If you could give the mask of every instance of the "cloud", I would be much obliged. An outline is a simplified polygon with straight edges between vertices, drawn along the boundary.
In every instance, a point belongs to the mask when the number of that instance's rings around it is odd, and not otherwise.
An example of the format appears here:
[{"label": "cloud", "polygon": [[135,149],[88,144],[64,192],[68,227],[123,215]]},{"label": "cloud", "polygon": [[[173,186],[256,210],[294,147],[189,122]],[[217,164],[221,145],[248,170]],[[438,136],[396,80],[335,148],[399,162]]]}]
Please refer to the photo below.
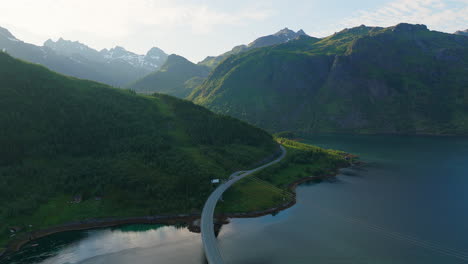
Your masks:
[{"label": "cloud", "polygon": [[457,30],[468,28],[468,0],[395,0],[380,7],[374,10],[361,10],[347,18],[339,25],[343,27],[351,27],[363,24],[371,26],[389,26],[404,22],[416,24],[425,24],[431,29],[449,32],[453,32]]},{"label": "cloud", "polygon": [[272,14],[271,10],[249,8],[237,10],[218,10],[193,0],[181,2],[165,0],[143,0],[139,1],[127,0],[41,0],[9,0],[4,2],[0,11],[0,23],[14,24],[18,27],[31,28],[33,24],[37,31],[47,33],[52,31],[65,32],[73,31],[88,32],[98,32],[109,37],[122,37],[129,34],[129,30],[139,25],[144,26],[163,26],[167,28],[185,27],[190,28],[195,34],[206,34],[211,32],[216,26],[245,24],[266,19]]},{"label": "cloud", "polygon": [[213,0],[61,0],[1,0],[0,9],[0,25],[9,29],[17,38],[40,46],[48,38],[57,39],[61,37],[71,40],[79,40],[94,48],[100,49],[121,45],[135,52],[143,53],[153,46],[157,46],[170,53],[174,52],[188,57],[197,61],[207,54],[224,52],[227,48],[232,46],[233,38],[249,25],[262,23],[275,15],[274,8],[269,4],[271,0],[258,0],[254,2],[246,0],[239,0],[240,2],[226,2]]}]

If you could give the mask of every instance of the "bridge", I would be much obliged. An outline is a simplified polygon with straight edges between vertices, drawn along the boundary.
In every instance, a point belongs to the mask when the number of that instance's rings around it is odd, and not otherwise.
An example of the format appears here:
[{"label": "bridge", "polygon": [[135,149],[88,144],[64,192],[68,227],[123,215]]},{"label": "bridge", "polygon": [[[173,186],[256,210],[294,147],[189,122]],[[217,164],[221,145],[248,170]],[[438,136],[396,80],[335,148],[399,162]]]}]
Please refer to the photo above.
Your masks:
[{"label": "bridge", "polygon": [[[282,146],[280,146],[281,154],[277,159],[254,169],[246,171],[239,171],[230,175],[229,180],[219,185],[211,194],[205,203],[201,217],[201,231],[202,241],[206,257],[209,264],[223,264],[224,262],[220,252],[214,230],[213,218],[217,202],[225,191],[236,182],[252,174],[272,165],[281,161],[286,156],[286,149]],[[259,179],[255,180],[259,182]],[[277,188],[272,186],[271,188]]]}]

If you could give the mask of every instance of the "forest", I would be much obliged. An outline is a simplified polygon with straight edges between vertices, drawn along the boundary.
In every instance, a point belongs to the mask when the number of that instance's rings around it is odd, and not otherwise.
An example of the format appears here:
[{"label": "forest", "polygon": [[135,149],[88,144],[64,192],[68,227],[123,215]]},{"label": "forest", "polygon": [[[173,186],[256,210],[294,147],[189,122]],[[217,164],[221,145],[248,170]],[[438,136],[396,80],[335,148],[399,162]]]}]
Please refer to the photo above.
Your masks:
[{"label": "forest", "polygon": [[138,95],[131,91],[113,88],[103,84],[60,75],[40,66],[16,60],[5,53],[0,53],[0,150],[0,247],[10,239],[9,227],[19,227],[24,231],[34,230],[82,219],[101,217],[122,217],[195,212],[199,211],[213,187],[210,183],[210,179],[227,177],[232,171],[247,168],[275,152],[278,147],[270,134],[234,118],[218,115],[190,102],[159,94],[148,96]]}]

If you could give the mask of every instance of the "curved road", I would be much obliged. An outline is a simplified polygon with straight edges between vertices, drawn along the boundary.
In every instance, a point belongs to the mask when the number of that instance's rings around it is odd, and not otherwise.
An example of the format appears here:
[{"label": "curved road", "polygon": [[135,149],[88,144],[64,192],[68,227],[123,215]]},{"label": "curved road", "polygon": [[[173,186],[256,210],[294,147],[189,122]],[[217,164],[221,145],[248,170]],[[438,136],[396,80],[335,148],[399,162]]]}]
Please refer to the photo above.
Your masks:
[{"label": "curved road", "polygon": [[276,163],[280,161],[285,157],[286,153],[286,149],[282,146],[280,146],[282,152],[280,156],[275,160],[264,165],[251,170],[245,171],[239,171],[234,173],[230,176],[228,181],[219,185],[211,194],[207,200],[204,206],[201,217],[201,230],[202,240],[206,257],[210,264],[220,264],[224,263],[218,247],[217,240],[215,236],[214,229],[213,221],[216,204],[219,199],[226,190],[236,182],[249,175],[263,169]]}]

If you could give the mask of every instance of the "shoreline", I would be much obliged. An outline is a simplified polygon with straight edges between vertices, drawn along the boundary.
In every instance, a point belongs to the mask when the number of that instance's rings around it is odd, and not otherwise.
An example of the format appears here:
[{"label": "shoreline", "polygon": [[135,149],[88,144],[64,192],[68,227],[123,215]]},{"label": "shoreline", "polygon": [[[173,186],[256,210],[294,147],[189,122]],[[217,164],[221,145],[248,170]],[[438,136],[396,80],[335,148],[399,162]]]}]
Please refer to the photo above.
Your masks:
[{"label": "shoreline", "polygon": [[[170,215],[148,216],[139,217],[119,218],[89,219],[70,223],[45,229],[35,231],[22,235],[15,240],[8,244],[4,250],[0,252],[0,260],[9,254],[20,250],[24,246],[30,242],[53,234],[71,231],[77,231],[111,227],[134,224],[164,224],[171,225],[183,223],[188,225],[188,229],[192,232],[198,233],[200,228],[192,224],[200,218],[202,214],[178,214],[176,215]],[[228,218],[255,218],[278,213],[291,207],[297,203],[296,194],[296,188],[300,185],[307,182],[327,179],[337,177],[339,169],[358,167],[365,163],[359,162],[356,164],[352,164],[349,167],[337,168],[335,175],[310,176],[299,179],[291,183],[287,187],[293,196],[292,200],[286,203],[281,204],[275,207],[263,210],[243,213],[227,213],[215,215],[216,222],[214,228],[219,228],[224,224],[228,223]]]},{"label": "shoreline", "polygon": [[190,224],[190,221],[194,221],[200,217],[200,214],[179,214],[175,215],[146,216],[140,217],[118,218],[87,219],[62,225],[30,232],[20,235],[18,238],[7,245],[3,252],[0,252],[0,259],[10,253],[17,252],[28,243],[41,238],[54,234],[63,232],[85,230],[111,227],[132,224],[163,224],[172,225],[180,223],[185,223]]},{"label": "shoreline", "polygon": [[278,213],[291,207],[297,203],[296,196],[297,195],[296,190],[297,187],[302,184],[313,181],[320,181],[332,178],[337,176],[340,169],[349,168],[354,168],[362,166],[365,162],[359,162],[347,167],[337,168],[335,174],[328,175],[314,176],[310,176],[299,179],[289,184],[287,188],[292,193],[293,197],[292,201],[287,202],[275,207],[263,210],[244,213],[230,213],[222,214],[222,220],[229,218],[252,218],[266,216],[266,215]]}]

